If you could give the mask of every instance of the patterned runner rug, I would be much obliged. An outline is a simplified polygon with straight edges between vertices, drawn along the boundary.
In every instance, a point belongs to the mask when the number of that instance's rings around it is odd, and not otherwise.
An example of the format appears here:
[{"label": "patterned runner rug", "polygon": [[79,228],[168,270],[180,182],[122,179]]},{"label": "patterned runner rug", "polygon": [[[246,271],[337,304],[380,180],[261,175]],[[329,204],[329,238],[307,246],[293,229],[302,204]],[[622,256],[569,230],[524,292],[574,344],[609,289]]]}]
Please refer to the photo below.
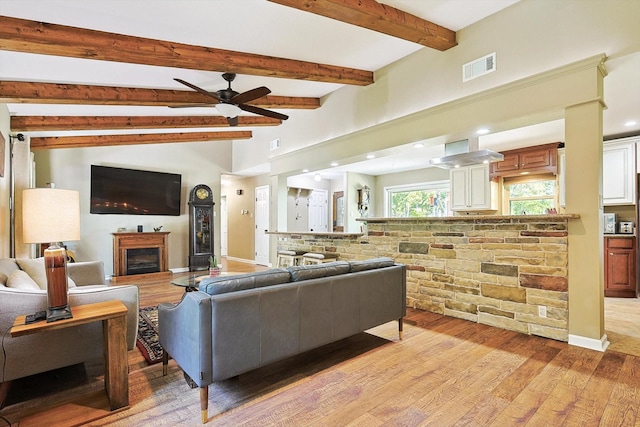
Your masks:
[{"label": "patterned runner rug", "polygon": [[139,322],[136,345],[143,355],[148,364],[154,364],[162,361],[162,348],[159,343],[158,328],[158,311],[157,306],[153,306],[139,309]]}]

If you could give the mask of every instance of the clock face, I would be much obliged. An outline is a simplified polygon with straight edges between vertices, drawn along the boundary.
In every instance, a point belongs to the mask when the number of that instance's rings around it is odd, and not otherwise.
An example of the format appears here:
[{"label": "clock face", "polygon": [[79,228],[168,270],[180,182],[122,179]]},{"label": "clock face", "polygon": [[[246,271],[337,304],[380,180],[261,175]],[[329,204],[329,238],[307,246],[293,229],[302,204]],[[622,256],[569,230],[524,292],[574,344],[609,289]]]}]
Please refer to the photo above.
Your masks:
[{"label": "clock face", "polygon": [[200,188],[196,190],[196,196],[200,199],[206,199],[209,195],[209,191],[204,188]]}]

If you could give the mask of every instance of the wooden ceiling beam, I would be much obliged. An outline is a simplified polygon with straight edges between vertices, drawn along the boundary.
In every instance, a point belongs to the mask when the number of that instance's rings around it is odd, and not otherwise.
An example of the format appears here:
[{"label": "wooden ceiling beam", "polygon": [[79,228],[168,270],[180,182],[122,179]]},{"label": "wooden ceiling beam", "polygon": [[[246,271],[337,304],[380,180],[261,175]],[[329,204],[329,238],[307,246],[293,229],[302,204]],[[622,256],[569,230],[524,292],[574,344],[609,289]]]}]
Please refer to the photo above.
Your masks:
[{"label": "wooden ceiling beam", "polygon": [[34,150],[66,148],[80,148],[129,145],[170,143],[197,142],[204,142],[230,140],[249,139],[253,136],[251,131],[231,131],[229,132],[201,132],[179,133],[147,134],[107,135],[85,136],[45,137],[34,137],[30,139],[30,148]]},{"label": "wooden ceiling beam", "polygon": [[0,50],[119,62],[208,71],[223,72],[344,84],[365,86],[373,83],[373,72],[330,65],[206,47],[138,37],[3,16],[0,20]]},{"label": "wooden ceiling beam", "polygon": [[[91,105],[157,106],[181,106],[208,103],[215,105],[218,101],[194,91],[151,89],[51,83],[0,81],[0,103],[68,104]],[[320,98],[273,96],[269,95],[252,101],[251,105],[263,108],[298,109],[315,109],[320,107]]]},{"label": "wooden ceiling beam", "polygon": [[269,1],[319,15],[403,39],[442,51],[446,50],[457,45],[455,32],[449,29],[387,5],[379,3],[374,0],[269,0]]},{"label": "wooden ceiling beam", "polygon": [[[197,128],[220,127],[229,127],[227,119],[221,116],[10,116],[10,128],[15,132],[87,130],[144,129],[169,128]],[[238,126],[276,126],[282,124],[282,120],[260,116],[239,116]]]}]

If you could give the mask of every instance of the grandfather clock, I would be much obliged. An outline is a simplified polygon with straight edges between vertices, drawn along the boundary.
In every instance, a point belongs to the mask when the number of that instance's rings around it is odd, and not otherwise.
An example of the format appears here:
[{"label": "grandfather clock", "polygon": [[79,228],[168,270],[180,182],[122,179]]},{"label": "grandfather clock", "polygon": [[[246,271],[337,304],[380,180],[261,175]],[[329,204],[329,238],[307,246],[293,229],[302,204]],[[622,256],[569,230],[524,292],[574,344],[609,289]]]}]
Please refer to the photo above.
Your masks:
[{"label": "grandfather clock", "polygon": [[214,205],[212,191],[207,185],[199,184],[191,190],[189,198],[190,232],[189,236],[190,244],[189,267],[190,271],[209,269],[209,257],[213,255],[213,237],[214,231],[213,220],[214,214],[213,207]]}]

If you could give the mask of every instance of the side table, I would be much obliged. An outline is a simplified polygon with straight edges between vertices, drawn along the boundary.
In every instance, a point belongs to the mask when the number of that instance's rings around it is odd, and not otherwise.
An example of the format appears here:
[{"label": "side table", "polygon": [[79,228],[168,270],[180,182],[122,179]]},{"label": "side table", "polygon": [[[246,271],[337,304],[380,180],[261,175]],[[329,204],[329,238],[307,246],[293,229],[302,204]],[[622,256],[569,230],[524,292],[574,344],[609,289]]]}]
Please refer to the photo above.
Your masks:
[{"label": "side table", "polygon": [[127,309],[121,300],[111,300],[102,302],[71,307],[73,318],[49,323],[42,321],[30,324],[25,324],[25,315],[17,316],[10,332],[12,337],[16,337],[76,326],[96,321],[102,321],[104,358],[105,364],[105,387],[111,411],[125,407],[129,405],[128,364],[126,338],[126,319]]}]

